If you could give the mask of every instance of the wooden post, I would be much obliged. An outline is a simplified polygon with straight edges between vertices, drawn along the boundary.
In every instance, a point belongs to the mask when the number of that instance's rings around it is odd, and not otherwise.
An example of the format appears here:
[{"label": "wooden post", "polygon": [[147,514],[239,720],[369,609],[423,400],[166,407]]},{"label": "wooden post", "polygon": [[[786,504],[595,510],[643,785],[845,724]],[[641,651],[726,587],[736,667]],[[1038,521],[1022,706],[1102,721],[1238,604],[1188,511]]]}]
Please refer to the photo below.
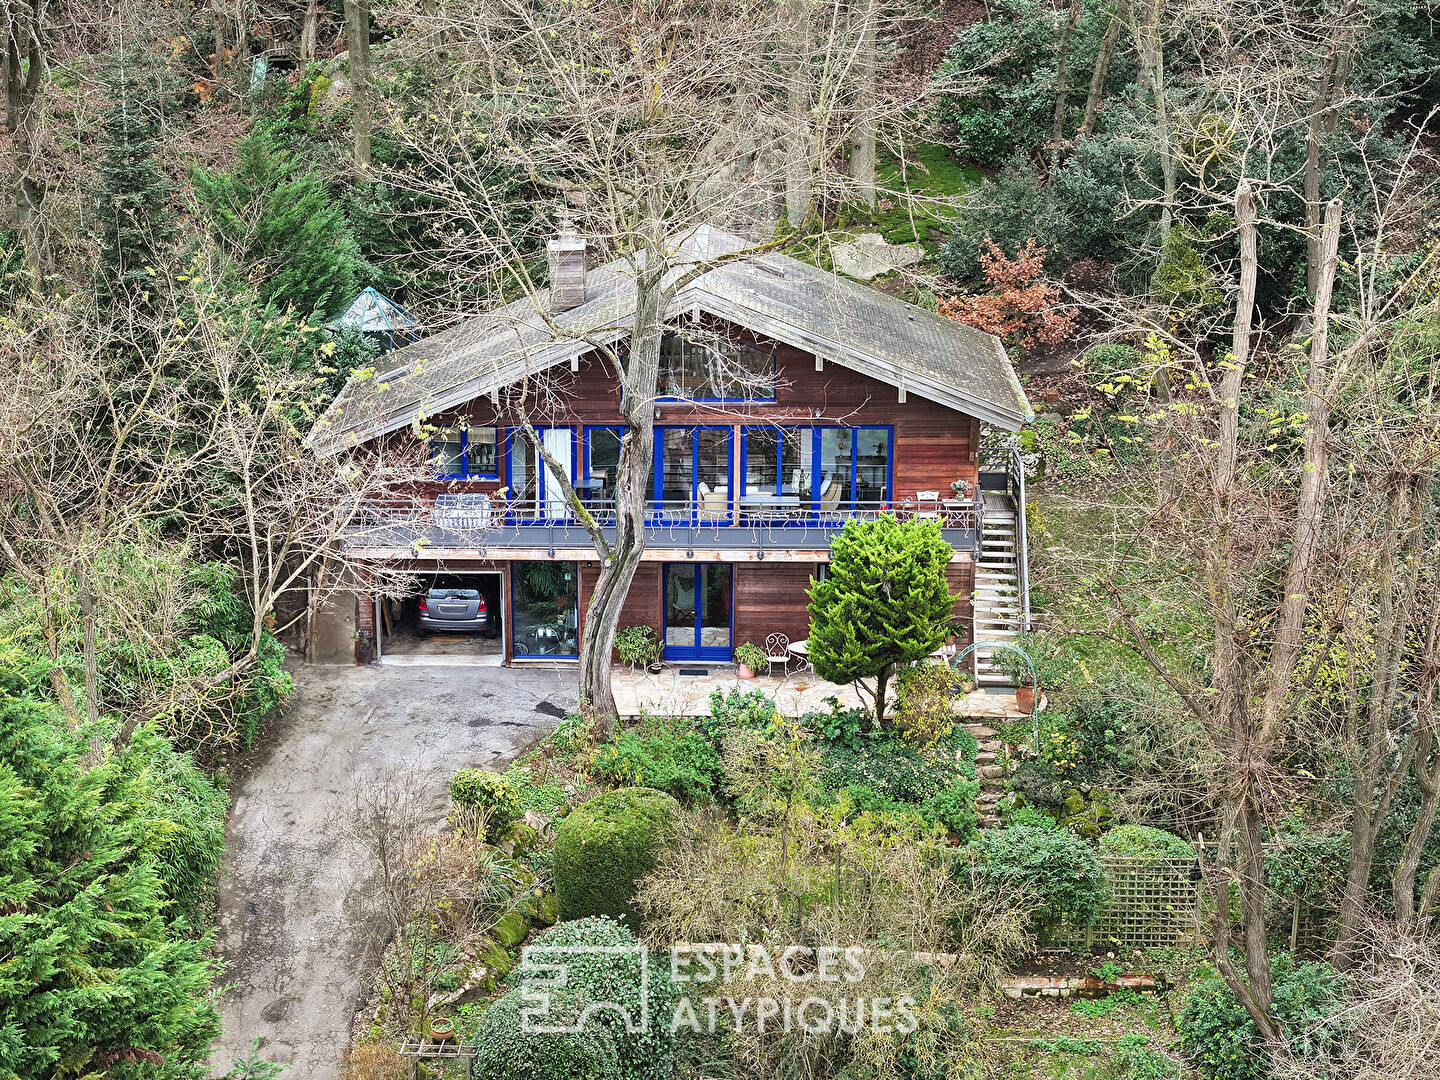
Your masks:
[{"label": "wooden post", "polygon": [[1290,936],[1290,948],[1292,955],[1296,952],[1298,945],[1301,906],[1303,893],[1296,893],[1292,901],[1292,922]]}]

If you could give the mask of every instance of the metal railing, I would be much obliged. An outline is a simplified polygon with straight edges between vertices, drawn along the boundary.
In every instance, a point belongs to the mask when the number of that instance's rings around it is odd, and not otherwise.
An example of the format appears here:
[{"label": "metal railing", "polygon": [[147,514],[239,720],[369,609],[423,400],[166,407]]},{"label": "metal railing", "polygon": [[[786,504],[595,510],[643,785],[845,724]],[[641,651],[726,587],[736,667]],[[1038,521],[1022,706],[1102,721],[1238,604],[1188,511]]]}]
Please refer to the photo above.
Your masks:
[{"label": "metal railing", "polygon": [[[936,522],[951,545],[974,551],[979,534],[981,510],[977,505],[951,500],[913,498],[829,506],[800,503],[792,498],[743,496],[739,501],[705,495],[696,500],[653,500],[645,502],[644,521],[648,542],[692,549],[705,546],[743,548],[765,547],[821,549],[851,520],[872,520],[882,515]],[[366,503],[348,534],[353,546],[371,542],[446,544],[473,547],[543,547],[551,549],[590,545],[590,533],[569,506],[531,500],[500,503],[481,495],[399,497]],[[586,499],[583,504],[592,521],[607,534],[613,534],[619,506],[612,499]]]},{"label": "metal railing", "polygon": [[1028,575],[1028,544],[1026,514],[1026,499],[1024,469],[1019,447],[1012,444],[1008,457],[1010,482],[1016,517],[1017,565],[1017,577],[1021,608],[1023,629],[1028,632],[1031,628],[1030,601]]},{"label": "metal railing", "polygon": [[[1026,517],[1026,496],[1023,464],[1019,447],[1013,442],[1007,446],[981,452],[979,467],[982,491],[997,489],[985,486],[986,474],[992,476],[1003,475],[1004,492],[1009,499],[1015,516],[1015,532],[1014,536],[1017,588],[1021,610],[1021,627],[1027,631],[1031,629],[1031,617],[1028,572],[1028,541]],[[981,538],[983,542],[983,519]]]}]

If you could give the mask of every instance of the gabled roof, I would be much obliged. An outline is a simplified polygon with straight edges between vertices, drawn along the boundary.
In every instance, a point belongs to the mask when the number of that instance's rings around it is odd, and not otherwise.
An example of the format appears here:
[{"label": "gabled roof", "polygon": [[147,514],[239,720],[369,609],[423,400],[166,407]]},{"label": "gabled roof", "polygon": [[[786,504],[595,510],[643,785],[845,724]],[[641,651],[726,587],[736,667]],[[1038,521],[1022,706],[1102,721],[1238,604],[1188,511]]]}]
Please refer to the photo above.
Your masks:
[{"label": "gabled roof", "polygon": [[[764,254],[718,263],[678,290],[665,321],[699,310],[1011,431],[1033,416],[1001,343],[993,336],[784,255]],[[375,373],[355,376],[312,430],[311,440],[318,453],[330,454],[397,430],[585,354],[598,342],[612,343],[626,336],[634,313],[635,291],[628,263],[617,260],[587,272],[587,302],[564,313],[548,314],[548,291],[518,300],[387,355]],[[688,267],[746,249],[745,240],[703,225],[680,242]],[[683,257],[676,275],[688,268]]]}]

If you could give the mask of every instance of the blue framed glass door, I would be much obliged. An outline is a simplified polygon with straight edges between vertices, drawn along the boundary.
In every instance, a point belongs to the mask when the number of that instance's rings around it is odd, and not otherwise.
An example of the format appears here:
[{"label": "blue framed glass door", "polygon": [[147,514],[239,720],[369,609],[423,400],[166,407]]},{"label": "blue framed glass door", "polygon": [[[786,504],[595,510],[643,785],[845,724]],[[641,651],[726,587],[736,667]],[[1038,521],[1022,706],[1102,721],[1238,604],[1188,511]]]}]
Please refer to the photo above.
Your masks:
[{"label": "blue framed glass door", "polygon": [[663,584],[664,658],[673,661],[729,661],[733,654],[733,567],[726,563],[666,563],[664,567]]},{"label": "blue framed glass door", "polygon": [[655,490],[661,503],[657,517],[663,523],[687,523],[698,519],[701,523],[724,524],[731,522],[732,494],[731,446],[733,431],[730,427],[701,426],[697,427],[657,427],[655,435]]},{"label": "blue framed glass door", "polygon": [[[511,519],[522,524],[569,520],[571,515],[561,487],[548,465],[544,464],[524,433],[517,429],[509,429],[509,451],[507,458],[507,485],[510,491],[509,506]],[[573,482],[575,473],[574,429],[569,427],[537,427],[536,431],[546,451],[566,469],[566,479]]]}]

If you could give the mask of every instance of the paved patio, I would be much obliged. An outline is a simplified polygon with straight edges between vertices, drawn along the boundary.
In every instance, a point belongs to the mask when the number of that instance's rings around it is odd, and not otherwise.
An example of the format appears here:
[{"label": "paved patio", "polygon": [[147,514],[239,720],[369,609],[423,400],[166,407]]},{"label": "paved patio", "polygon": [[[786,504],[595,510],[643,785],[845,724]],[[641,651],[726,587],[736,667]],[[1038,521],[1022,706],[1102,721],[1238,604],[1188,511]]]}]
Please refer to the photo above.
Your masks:
[{"label": "paved patio", "polygon": [[[617,666],[612,672],[612,687],[620,716],[636,716],[644,713],[669,716],[708,716],[710,694],[717,689],[724,693],[738,687],[743,690],[760,690],[773,700],[782,716],[792,717],[829,710],[827,699],[833,696],[846,708],[860,707],[862,703],[853,686],[833,684],[808,673],[791,674],[788,678],[760,675],[752,679],[740,680],[729,666],[711,668],[709,674],[701,676],[681,675],[678,668],[669,666],[659,674]],[[1020,717],[1014,694],[996,694],[977,690],[966,697],[957,712],[968,717],[985,718]]]}]

